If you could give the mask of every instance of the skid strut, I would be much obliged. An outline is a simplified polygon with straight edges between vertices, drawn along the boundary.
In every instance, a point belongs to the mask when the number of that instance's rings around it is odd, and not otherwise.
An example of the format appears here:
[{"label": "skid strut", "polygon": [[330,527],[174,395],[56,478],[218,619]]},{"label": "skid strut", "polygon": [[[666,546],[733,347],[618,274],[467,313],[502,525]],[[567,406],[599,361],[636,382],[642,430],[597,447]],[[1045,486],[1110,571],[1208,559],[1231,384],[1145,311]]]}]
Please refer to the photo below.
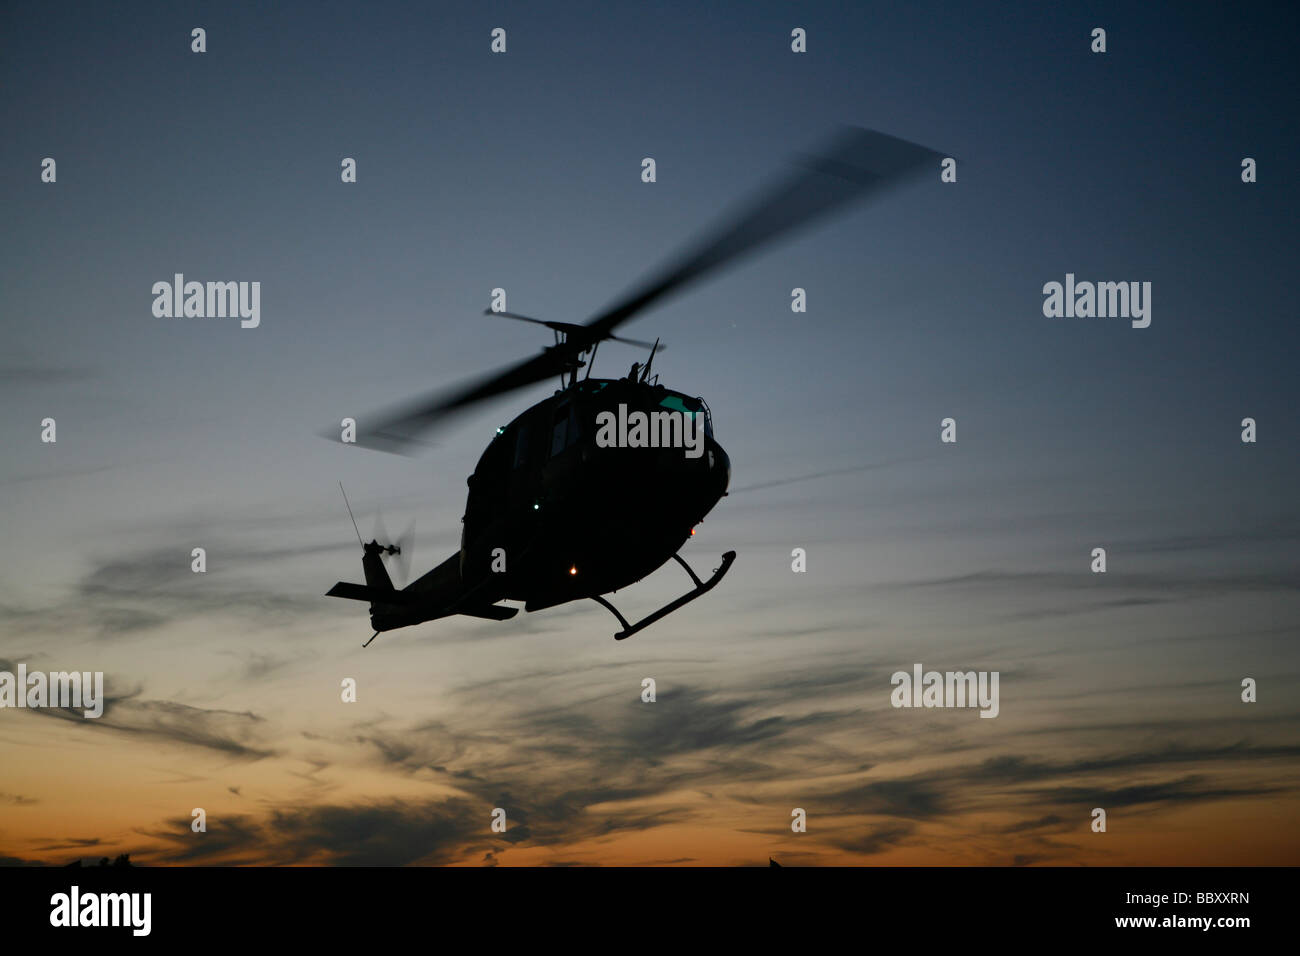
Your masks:
[{"label": "skid strut", "polygon": [[632,625],[623,616],[610,602],[598,595],[592,595],[593,599],[613,613],[624,629],[613,636],[617,640],[623,640],[657,621],[712,589],[725,575],[736,558],[736,551],[728,551],[722,555],[722,562],[707,581],[702,581],[682,558],[677,554],[671,555],[684,569],[696,585],[694,589]]}]

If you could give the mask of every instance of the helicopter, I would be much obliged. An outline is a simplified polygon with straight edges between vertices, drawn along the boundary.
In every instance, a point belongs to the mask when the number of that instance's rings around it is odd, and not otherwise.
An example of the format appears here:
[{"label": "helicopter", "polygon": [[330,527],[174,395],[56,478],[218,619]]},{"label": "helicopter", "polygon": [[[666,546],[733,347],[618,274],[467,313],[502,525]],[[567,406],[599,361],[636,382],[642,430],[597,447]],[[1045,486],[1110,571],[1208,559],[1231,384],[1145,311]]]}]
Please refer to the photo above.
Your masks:
[{"label": "helicopter", "polygon": [[[727,551],[706,581],[678,553],[700,523],[729,491],[732,462],[715,436],[712,411],[702,397],[664,386],[651,367],[664,346],[616,336],[616,328],[683,288],[853,202],[880,193],[938,164],[944,154],[877,131],[843,126],[818,151],[796,157],[794,170],[766,187],[662,267],[583,325],[488,309],[486,313],[550,328],[555,341],[537,356],[457,388],[426,395],[376,416],[375,425],[357,429],[356,445],[403,454],[421,446],[421,435],[471,406],[558,375],[561,387],[498,430],[470,475],[459,551],[402,589],[394,588],[383,558],[402,555],[401,541],[361,540],[364,584],[337,582],[326,595],[370,603],[371,642],[382,632],[458,615],[505,622],[519,612],[501,601],[522,602],[529,613],[586,598],[606,607],[622,625],[614,639],[624,640],[713,589],[730,570],[737,552]],[[672,560],[683,568],[694,586],[686,593],[632,624],[605,596],[639,581]],[[621,378],[591,378],[597,348],[607,340],[649,349],[649,357]],[[660,427],[652,436],[641,423]],[[615,416],[619,441],[612,440]]]}]

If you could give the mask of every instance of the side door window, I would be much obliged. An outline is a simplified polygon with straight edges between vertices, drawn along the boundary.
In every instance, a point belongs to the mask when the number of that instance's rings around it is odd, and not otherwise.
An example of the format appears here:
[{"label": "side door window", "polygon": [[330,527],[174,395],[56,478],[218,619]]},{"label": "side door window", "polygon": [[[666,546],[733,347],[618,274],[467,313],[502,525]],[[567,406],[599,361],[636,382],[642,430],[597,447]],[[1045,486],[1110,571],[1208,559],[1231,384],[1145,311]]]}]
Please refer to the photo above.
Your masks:
[{"label": "side door window", "polygon": [[570,402],[564,402],[557,407],[554,413],[550,453],[552,457],[560,453],[568,445],[568,430],[570,414]]}]

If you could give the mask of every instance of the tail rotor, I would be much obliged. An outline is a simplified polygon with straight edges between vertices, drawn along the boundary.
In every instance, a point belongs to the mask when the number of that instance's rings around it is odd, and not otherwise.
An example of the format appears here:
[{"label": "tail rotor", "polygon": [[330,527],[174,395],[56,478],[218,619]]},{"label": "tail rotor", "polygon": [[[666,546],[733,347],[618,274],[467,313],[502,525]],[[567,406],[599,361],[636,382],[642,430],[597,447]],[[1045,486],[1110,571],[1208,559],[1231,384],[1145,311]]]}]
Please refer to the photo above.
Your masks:
[{"label": "tail rotor", "polygon": [[392,562],[400,583],[398,588],[406,583],[414,545],[415,521],[413,518],[403,532],[394,540],[388,533],[381,512],[377,509],[373,528],[372,541],[368,544],[362,540],[356,520],[345,491],[340,480],[339,486],[359,543],[366,554],[372,553],[397,560]]},{"label": "tail rotor", "polygon": [[400,588],[407,583],[414,543],[415,527],[414,518],[395,540],[388,533],[382,517],[382,512],[376,511],[374,539],[383,555],[396,559],[388,563],[396,572],[394,584]]}]

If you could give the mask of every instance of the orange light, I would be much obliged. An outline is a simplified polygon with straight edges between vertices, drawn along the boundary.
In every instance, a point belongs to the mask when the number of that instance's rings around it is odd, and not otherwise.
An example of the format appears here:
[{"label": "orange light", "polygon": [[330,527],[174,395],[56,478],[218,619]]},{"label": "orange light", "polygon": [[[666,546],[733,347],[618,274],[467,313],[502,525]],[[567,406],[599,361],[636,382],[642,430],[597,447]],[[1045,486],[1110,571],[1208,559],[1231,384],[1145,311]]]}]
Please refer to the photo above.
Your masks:
[{"label": "orange light", "polygon": [[575,575],[577,574],[577,570],[576,566],[571,566],[570,571],[569,570],[570,575]]},{"label": "orange light", "polygon": [[693,527],[690,531],[690,535],[693,536],[695,535],[695,530]]}]

